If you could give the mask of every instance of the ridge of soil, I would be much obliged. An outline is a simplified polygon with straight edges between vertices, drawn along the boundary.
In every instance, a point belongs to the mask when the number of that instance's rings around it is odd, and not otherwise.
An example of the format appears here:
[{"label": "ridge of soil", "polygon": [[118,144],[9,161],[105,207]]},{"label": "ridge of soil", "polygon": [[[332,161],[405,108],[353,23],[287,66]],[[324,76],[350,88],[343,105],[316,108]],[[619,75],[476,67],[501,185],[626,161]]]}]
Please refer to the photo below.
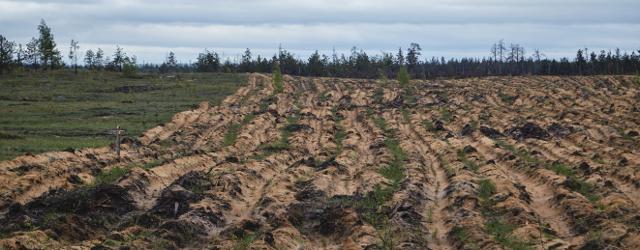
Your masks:
[{"label": "ridge of soil", "polygon": [[[169,123],[150,129],[138,138],[124,138],[120,161],[110,147],[81,149],[70,152],[51,152],[0,162],[0,249],[203,249],[608,249],[640,249],[640,136],[640,89],[633,76],[558,77],[554,76],[494,77],[449,80],[415,81],[402,88],[394,82],[354,79],[284,77],[284,89],[275,88],[269,75],[251,74],[247,84],[214,108],[204,101],[195,109],[175,114]],[[126,91],[140,91],[134,86]]]}]

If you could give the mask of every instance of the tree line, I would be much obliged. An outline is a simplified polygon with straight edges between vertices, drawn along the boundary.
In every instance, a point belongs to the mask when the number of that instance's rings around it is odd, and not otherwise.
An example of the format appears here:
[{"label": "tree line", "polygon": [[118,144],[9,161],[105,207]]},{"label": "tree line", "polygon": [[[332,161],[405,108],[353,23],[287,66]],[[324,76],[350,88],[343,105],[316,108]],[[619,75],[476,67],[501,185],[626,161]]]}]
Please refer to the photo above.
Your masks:
[{"label": "tree line", "polygon": [[524,47],[518,44],[507,44],[503,39],[490,46],[488,57],[478,58],[467,57],[455,58],[434,57],[422,59],[422,47],[416,43],[411,43],[405,51],[400,47],[396,53],[383,52],[379,55],[369,55],[363,50],[353,47],[347,55],[334,52],[330,55],[320,54],[317,50],[304,60],[283,48],[279,48],[277,53],[270,58],[265,58],[260,55],[254,56],[249,47],[244,51],[239,62],[232,62],[227,58],[223,60],[217,52],[206,49],[197,56],[195,64],[179,64],[174,52],[169,52],[165,61],[160,64],[146,63],[138,66],[136,56],[128,56],[119,45],[111,57],[107,56],[102,49],[87,49],[83,57],[84,65],[78,66],[80,45],[76,40],[71,41],[68,58],[72,65],[65,65],[52,33],[45,21],[41,20],[38,30],[39,38],[32,38],[25,46],[8,41],[4,36],[0,35],[0,72],[7,72],[14,68],[26,68],[40,70],[68,67],[76,70],[80,67],[92,70],[122,71],[126,74],[140,70],[150,72],[253,72],[271,73],[276,66],[285,74],[304,76],[351,77],[356,78],[392,78],[405,69],[412,78],[423,79],[446,77],[511,76],[516,75],[584,75],[607,74],[640,74],[640,50],[622,53],[620,49],[610,50],[591,51],[587,48],[578,49],[574,58],[547,58],[538,48],[528,55]]},{"label": "tree line", "polygon": [[[79,53],[79,42],[71,39],[68,58],[72,64],[66,65],[62,59],[62,55],[55,40],[51,29],[43,19],[37,27],[38,33],[38,38],[34,37],[24,45],[10,41],[0,33],[0,73],[4,73],[16,68],[24,68],[36,70],[48,70],[66,67],[72,68],[77,72],[78,67],[95,70],[126,71],[137,70],[137,60],[135,56],[128,56],[121,47],[117,47],[112,57],[106,56],[103,50],[99,48],[95,51],[91,49],[86,51],[83,58]],[[84,58],[84,65],[78,65],[78,59]]]}]

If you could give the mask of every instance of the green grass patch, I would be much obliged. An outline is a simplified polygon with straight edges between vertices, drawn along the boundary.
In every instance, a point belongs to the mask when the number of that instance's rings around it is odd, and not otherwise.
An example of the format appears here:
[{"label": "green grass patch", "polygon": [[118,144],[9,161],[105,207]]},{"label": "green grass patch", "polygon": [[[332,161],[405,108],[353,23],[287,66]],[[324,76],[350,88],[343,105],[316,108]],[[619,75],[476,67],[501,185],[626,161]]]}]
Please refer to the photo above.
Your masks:
[{"label": "green grass patch", "polygon": [[94,178],[93,184],[94,186],[101,185],[112,184],[119,179],[129,173],[130,169],[125,167],[114,167],[107,171],[103,171],[98,175]]},{"label": "green grass patch", "polygon": [[586,181],[579,179],[575,177],[569,177],[565,183],[565,186],[571,190],[579,193],[586,197],[589,201],[593,203],[597,203],[600,199],[600,197],[596,194],[595,193],[595,187],[591,184],[586,182]]},{"label": "green grass patch", "polygon": [[458,160],[464,164],[464,166],[465,166],[474,172],[477,172],[479,168],[478,164],[477,164],[473,161],[467,158],[466,153],[462,150],[458,150],[457,152],[457,156]]},{"label": "green grass patch", "polygon": [[261,100],[259,106],[261,112],[266,112],[269,106],[277,101],[277,97],[274,95],[269,95]]},{"label": "green grass patch", "polygon": [[386,178],[391,181],[392,185],[397,185],[405,178],[404,171],[404,160],[406,159],[406,155],[399,145],[399,141],[394,138],[387,138],[385,141],[385,146],[392,156],[391,162],[387,165],[383,166],[379,169],[379,173]]},{"label": "green grass patch", "polygon": [[410,117],[411,119],[411,112],[407,109],[402,109],[401,111],[404,123],[407,124],[409,124],[411,120]]},{"label": "green grass patch", "polygon": [[569,177],[575,177],[575,172],[572,168],[561,163],[553,163],[546,167],[548,168],[548,169],[553,171],[557,174]]},{"label": "green grass patch", "polygon": [[634,137],[631,136],[627,133],[625,133],[624,129],[620,128],[616,128],[617,132],[618,132],[622,139],[629,141],[634,141]]},{"label": "green grass patch", "polygon": [[246,114],[241,123],[237,123],[230,125],[230,126],[225,134],[223,138],[222,146],[227,147],[233,145],[237,139],[237,138],[242,127],[243,126],[249,123],[254,119],[255,115],[253,114]]},{"label": "green grass patch", "polygon": [[432,132],[436,132],[436,130],[435,126],[432,121],[427,120],[423,120],[422,123],[422,125],[427,131]]},{"label": "green grass patch", "polygon": [[375,113],[375,112],[372,107],[367,106],[366,108],[365,106],[365,113],[367,117],[370,117],[374,115]]},{"label": "green grass patch", "polygon": [[363,219],[368,223],[379,229],[380,228],[384,227],[388,219],[384,213],[381,213],[381,208],[385,203],[391,199],[399,187],[395,186],[387,186],[375,185],[373,190],[366,196],[355,204],[357,209],[363,211]]},{"label": "green grass patch", "polygon": [[512,105],[517,100],[518,96],[513,96],[499,92],[498,95],[502,102],[507,104]]},{"label": "green grass patch", "polygon": [[341,122],[343,118],[339,113],[338,107],[335,105],[332,109],[332,116],[335,123],[334,142],[336,145],[336,152],[334,152],[334,155],[338,155],[342,151],[343,147],[343,140],[346,139],[347,134],[344,128],[341,123]]},{"label": "green grass patch", "polygon": [[0,132],[0,139],[7,140],[11,140],[24,139],[24,137],[14,134],[10,133],[6,133]]},{"label": "green grass patch", "polygon": [[379,173],[388,180],[390,181],[390,185],[384,185],[376,184],[371,192],[361,199],[353,201],[347,201],[359,211],[364,221],[375,227],[379,235],[381,242],[382,248],[389,249],[393,249],[395,236],[392,234],[391,227],[387,213],[383,211],[384,204],[391,200],[393,196],[400,188],[401,181],[405,178],[404,169],[404,161],[406,158],[406,154],[401,148],[398,141],[395,137],[392,131],[388,130],[386,122],[382,117],[373,118],[375,124],[384,131],[386,138],[384,142],[386,149],[390,152],[392,159],[390,163],[379,168]]},{"label": "green grass patch", "polygon": [[492,219],[485,223],[485,229],[488,234],[492,235],[497,242],[507,249],[518,250],[523,250],[534,249],[532,243],[521,240],[512,235],[513,231],[516,227],[513,225],[502,221],[498,219]]},{"label": "green grass patch", "polygon": [[476,246],[476,242],[471,241],[470,236],[466,229],[462,227],[458,226],[454,226],[451,231],[451,233],[455,239],[456,239],[464,244],[465,249],[480,249]]},{"label": "green grass patch", "polygon": [[553,171],[557,174],[567,177],[567,179],[565,182],[565,186],[572,191],[580,193],[584,196],[591,202],[598,206],[602,204],[599,204],[600,197],[594,192],[596,191],[594,186],[581,179],[576,176],[576,172],[570,167],[564,164],[556,162],[545,167]]},{"label": "green grass patch", "polygon": [[236,140],[238,135],[241,128],[241,124],[231,124],[228,129],[223,138],[222,146],[225,147],[230,146],[234,144]]},{"label": "green grass patch", "polygon": [[440,117],[444,122],[449,123],[452,121],[453,121],[453,115],[451,111],[449,109],[445,108],[441,108],[439,111],[440,115]]},{"label": "green grass patch", "polygon": [[7,135],[12,138],[0,138],[0,160],[7,160],[26,153],[38,153],[68,149],[108,146],[115,139],[108,132],[119,125],[126,130],[126,136],[134,137],[151,128],[170,120],[175,113],[191,109],[203,101],[209,101],[211,105],[216,105],[246,83],[246,74],[190,73],[178,74],[170,78],[160,74],[146,74],[140,73],[138,78],[127,78],[116,72],[101,72],[81,71],[76,75],[69,71],[62,70],[3,75],[0,80],[0,134]]},{"label": "green grass patch", "polygon": [[384,99],[384,89],[382,88],[376,88],[373,93],[372,100],[373,98],[374,103],[383,103]]},{"label": "green grass patch", "polygon": [[235,235],[231,236],[234,241],[234,243],[233,250],[245,250],[250,249],[251,244],[254,242],[258,235],[250,233],[246,233],[241,237],[239,237]]},{"label": "green grass patch", "polygon": [[456,175],[456,173],[454,169],[450,166],[448,161],[441,156],[443,155],[438,154],[437,156],[438,162],[440,162],[441,167],[444,169],[447,176],[449,178],[455,175]]},{"label": "green grass patch", "polygon": [[383,131],[385,133],[387,132],[388,128],[387,122],[381,117],[376,117],[372,119],[374,120],[373,121],[376,127],[377,127]]},{"label": "green grass patch", "polygon": [[[387,186],[383,188],[379,187],[374,192],[374,196],[378,198],[374,199],[380,201],[386,201],[390,199],[393,195],[399,188],[400,182],[405,178],[404,169],[404,161],[406,158],[406,154],[401,148],[398,140],[394,138],[392,134],[388,132],[384,143],[386,148],[392,156],[392,160],[388,165],[382,166],[379,170],[380,174],[391,182],[391,185]],[[381,119],[383,122],[385,121]]]},{"label": "green grass patch", "polygon": [[496,145],[510,152],[522,160],[527,164],[539,164],[542,162],[530,154],[527,150],[523,149],[518,149],[513,145],[510,144],[503,140],[495,140]]},{"label": "green grass patch", "polygon": [[399,71],[397,77],[398,82],[401,88],[402,86],[403,88],[409,86],[410,82],[410,76],[406,67],[405,66],[401,66]]},{"label": "green grass patch", "polygon": [[407,105],[413,105],[417,103],[417,97],[415,94],[415,90],[414,86],[409,86],[411,87],[407,87],[403,88],[403,96],[404,104]]},{"label": "green grass patch", "polygon": [[406,155],[402,149],[401,148],[398,140],[394,138],[387,138],[385,141],[385,145],[392,155],[394,159],[394,161],[402,162],[406,159]]},{"label": "green grass patch", "polygon": [[503,217],[506,216],[503,211],[498,210],[494,208],[494,202],[490,199],[497,191],[495,184],[489,179],[483,179],[478,182],[478,186],[477,190],[480,201],[480,210],[486,220],[484,229],[488,234],[492,235],[495,240],[506,249],[532,249],[532,244],[528,242],[519,239],[512,234],[516,226],[506,222]]},{"label": "green grass patch", "polygon": [[389,83],[389,78],[387,77],[386,70],[382,69],[379,69],[378,72],[378,78],[376,82],[377,83],[382,87],[384,87],[388,85]]},{"label": "green grass patch", "polygon": [[[601,197],[599,195],[595,194],[596,190],[592,185],[577,177],[575,172],[572,168],[561,163],[555,163],[551,164],[546,164],[545,167],[546,168],[553,171],[557,174],[562,175],[567,177],[567,182],[566,180],[565,185],[571,190],[579,193],[586,197],[589,201],[596,205],[597,205]],[[541,161],[536,158],[531,156],[529,152],[523,149],[519,150],[515,148],[515,146],[509,144],[501,140],[496,140],[496,145],[502,148],[511,152],[518,157],[524,161],[528,164],[541,164]]]},{"label": "green grass patch", "polygon": [[294,114],[294,115],[287,117],[287,122],[285,126],[280,130],[280,138],[276,142],[263,144],[258,147],[263,151],[263,154],[256,156],[256,159],[263,159],[267,156],[271,154],[279,152],[284,150],[288,150],[290,147],[289,138],[298,126],[299,114]]},{"label": "green grass patch", "polygon": [[334,141],[336,144],[336,154],[338,154],[342,151],[343,147],[343,143],[344,139],[346,139],[347,134],[343,126],[339,124],[336,125],[336,130],[334,136]]},{"label": "green grass patch", "polygon": [[404,170],[402,166],[397,164],[398,163],[391,163],[391,164],[381,167],[379,171],[380,174],[391,181],[392,185],[398,185],[402,180],[405,176],[404,174]]},{"label": "green grass patch", "polygon": [[329,94],[328,96],[329,91],[325,91],[323,92],[318,96],[318,100],[321,102],[325,102],[329,100]]},{"label": "green grass patch", "polygon": [[481,179],[478,184],[478,188],[477,193],[478,191],[478,197],[482,200],[486,201],[493,195],[497,192],[497,190],[495,184],[489,179]]},{"label": "green grass patch", "polygon": [[477,120],[471,120],[473,121],[469,122],[469,124],[472,129],[473,130],[477,130],[479,125]]},{"label": "green grass patch", "polygon": [[273,70],[273,78],[272,80],[275,91],[275,93],[281,93],[285,90],[284,89],[283,77],[278,64]]},{"label": "green grass patch", "polygon": [[142,169],[147,170],[149,170],[161,165],[165,163],[166,163],[166,161],[162,159],[158,159],[145,163],[146,164],[142,165]]}]

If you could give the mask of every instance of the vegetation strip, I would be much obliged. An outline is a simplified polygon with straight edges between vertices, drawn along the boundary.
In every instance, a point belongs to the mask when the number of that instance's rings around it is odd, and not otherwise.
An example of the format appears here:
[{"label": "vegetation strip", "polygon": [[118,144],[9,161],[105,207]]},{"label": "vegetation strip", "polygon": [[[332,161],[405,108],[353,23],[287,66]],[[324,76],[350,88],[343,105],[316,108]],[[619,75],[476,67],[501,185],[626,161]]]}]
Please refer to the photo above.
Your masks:
[{"label": "vegetation strip", "polygon": [[509,223],[505,217],[508,216],[504,210],[495,207],[496,201],[491,199],[491,198],[497,191],[495,184],[490,179],[483,179],[478,182],[478,190],[477,188],[481,213],[486,220],[485,225],[485,230],[488,234],[492,235],[497,242],[507,249],[532,249],[533,244],[519,239],[513,235],[513,231],[518,227]]},{"label": "vegetation strip", "polygon": [[[528,165],[539,165],[547,169],[554,171],[555,173],[566,177],[565,185],[569,190],[580,193],[596,206],[600,206],[599,202],[600,198],[596,193],[595,187],[584,180],[578,177],[573,169],[559,162],[547,163],[541,161],[533,156],[525,149],[517,149],[512,145],[502,140],[496,140],[496,145],[510,152],[524,161]],[[529,169],[526,171],[533,171],[533,169]]]},{"label": "vegetation strip", "polygon": [[237,139],[239,133],[242,127],[243,126],[248,124],[254,119],[255,115],[251,113],[250,114],[246,114],[243,119],[240,123],[231,124],[229,128],[225,134],[223,138],[222,146],[227,147],[233,145]]}]

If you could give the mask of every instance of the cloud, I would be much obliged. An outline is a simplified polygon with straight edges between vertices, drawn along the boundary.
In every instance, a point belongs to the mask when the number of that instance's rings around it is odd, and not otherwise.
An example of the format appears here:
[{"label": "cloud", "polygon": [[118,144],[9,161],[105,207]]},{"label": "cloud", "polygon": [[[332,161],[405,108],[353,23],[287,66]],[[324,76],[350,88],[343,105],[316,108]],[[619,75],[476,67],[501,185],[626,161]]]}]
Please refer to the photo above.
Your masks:
[{"label": "cloud", "polygon": [[460,0],[419,1],[343,0],[313,1],[289,0],[202,1],[190,0],[126,0],[108,1],[104,0],[6,1],[0,0],[0,33],[19,42],[25,42],[36,33],[36,27],[41,17],[48,21],[63,51],[72,38],[80,41],[82,50],[102,46],[109,52],[117,43],[143,61],[160,62],[169,50],[176,50],[179,60],[186,62],[205,48],[215,49],[228,55],[239,55],[245,47],[253,48],[254,54],[271,56],[279,44],[304,58],[316,48],[327,54],[334,47],[339,51],[346,51],[353,46],[375,53],[382,51],[393,51],[412,42],[420,42],[427,56],[485,56],[490,45],[501,37],[510,42],[519,43],[531,49],[538,48],[555,56],[572,56],[577,48],[587,47],[597,49],[619,47],[624,50],[638,49],[640,45],[640,18],[636,11],[640,8],[640,1],[620,0],[616,1],[570,0],[560,2],[551,0],[521,1],[492,0],[484,1]]}]

